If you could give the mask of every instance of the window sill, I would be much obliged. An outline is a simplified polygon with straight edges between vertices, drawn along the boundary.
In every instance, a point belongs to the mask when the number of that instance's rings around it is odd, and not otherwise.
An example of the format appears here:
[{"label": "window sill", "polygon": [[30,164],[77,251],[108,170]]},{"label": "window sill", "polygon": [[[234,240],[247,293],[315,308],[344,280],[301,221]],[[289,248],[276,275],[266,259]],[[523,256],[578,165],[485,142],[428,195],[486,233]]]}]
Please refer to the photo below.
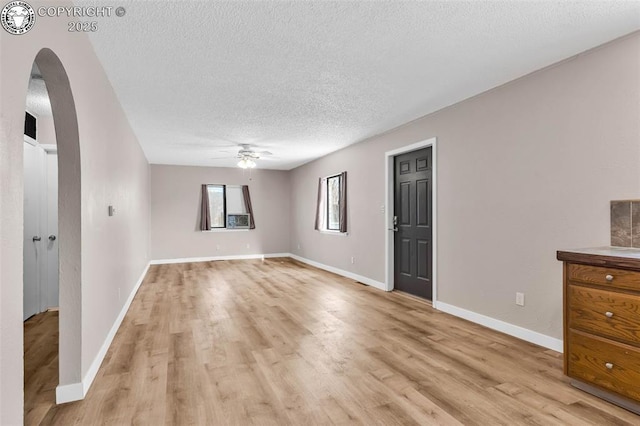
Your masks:
[{"label": "window sill", "polygon": [[250,229],[242,228],[244,229],[224,228],[216,228],[214,229],[213,229],[205,231],[201,231],[199,232],[207,233],[228,232],[243,232],[250,231]]},{"label": "window sill", "polygon": [[327,230],[320,230],[319,232],[322,234],[332,235],[337,236],[341,236],[345,237],[348,236],[348,232],[343,233],[339,231]]}]

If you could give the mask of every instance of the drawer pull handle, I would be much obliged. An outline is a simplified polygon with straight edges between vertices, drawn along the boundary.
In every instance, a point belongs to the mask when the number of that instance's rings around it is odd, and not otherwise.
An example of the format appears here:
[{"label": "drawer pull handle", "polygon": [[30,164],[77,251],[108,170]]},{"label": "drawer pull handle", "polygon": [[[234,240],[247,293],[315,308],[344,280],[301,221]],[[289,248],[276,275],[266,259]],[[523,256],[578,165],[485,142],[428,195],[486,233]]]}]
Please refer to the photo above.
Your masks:
[{"label": "drawer pull handle", "polygon": [[609,282],[613,281],[613,277],[614,278],[612,275],[608,274],[605,277],[606,281],[610,281]]},{"label": "drawer pull handle", "polygon": [[612,312],[608,311],[605,314],[605,315],[607,318],[611,318],[615,315]]},{"label": "drawer pull handle", "polygon": [[605,363],[605,367],[610,370],[613,369],[613,364],[611,363]]}]

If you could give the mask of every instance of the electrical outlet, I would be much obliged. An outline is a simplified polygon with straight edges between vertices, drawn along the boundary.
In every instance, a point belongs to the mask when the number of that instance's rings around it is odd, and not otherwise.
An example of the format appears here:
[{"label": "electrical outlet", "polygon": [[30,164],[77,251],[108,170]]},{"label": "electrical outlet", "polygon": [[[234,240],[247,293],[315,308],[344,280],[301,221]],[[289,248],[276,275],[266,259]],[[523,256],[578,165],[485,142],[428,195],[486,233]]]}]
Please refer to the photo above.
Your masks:
[{"label": "electrical outlet", "polygon": [[351,259],[351,264],[355,264],[355,257],[352,256]]},{"label": "electrical outlet", "polygon": [[381,213],[383,213],[384,215],[385,211],[385,205],[381,205],[380,209]]},{"label": "electrical outlet", "polygon": [[301,244],[297,244],[297,249],[300,250],[301,248]]},{"label": "electrical outlet", "polygon": [[516,305],[521,306],[525,306],[525,294],[523,293],[517,292],[516,295]]}]

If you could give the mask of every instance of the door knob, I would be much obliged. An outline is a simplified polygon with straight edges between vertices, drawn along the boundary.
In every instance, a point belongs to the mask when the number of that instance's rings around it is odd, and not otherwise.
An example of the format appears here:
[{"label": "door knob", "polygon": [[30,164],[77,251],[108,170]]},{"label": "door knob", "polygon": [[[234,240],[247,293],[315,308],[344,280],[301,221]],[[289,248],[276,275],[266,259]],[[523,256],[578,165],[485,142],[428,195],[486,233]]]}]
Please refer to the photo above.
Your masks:
[{"label": "door knob", "polygon": [[56,240],[56,236],[54,235],[49,235],[48,239],[51,241],[55,241]]},{"label": "door knob", "polygon": [[612,318],[614,316],[613,312],[607,311],[605,314],[606,317],[608,318]]},{"label": "door knob", "polygon": [[37,236],[35,236],[32,238],[33,242],[41,241],[41,237]]},{"label": "door knob", "polygon": [[606,364],[605,362],[605,367],[610,370],[613,369],[614,365],[611,363],[607,362]]},{"label": "door knob", "polygon": [[389,228],[388,230],[395,232],[398,232],[398,228]]},{"label": "door knob", "polygon": [[608,273],[605,277],[606,280],[610,282],[611,281],[615,278],[611,275],[609,274]]}]

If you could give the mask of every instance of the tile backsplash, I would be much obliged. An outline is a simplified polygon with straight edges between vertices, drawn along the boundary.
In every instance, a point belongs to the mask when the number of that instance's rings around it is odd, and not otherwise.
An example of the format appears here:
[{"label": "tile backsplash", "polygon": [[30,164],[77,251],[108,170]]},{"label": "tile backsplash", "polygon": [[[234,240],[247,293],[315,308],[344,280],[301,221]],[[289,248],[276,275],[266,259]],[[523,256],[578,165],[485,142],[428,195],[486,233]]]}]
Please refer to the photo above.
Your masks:
[{"label": "tile backsplash", "polygon": [[640,200],[615,200],[611,202],[610,212],[611,234],[611,245],[619,247],[631,247],[640,248]]},{"label": "tile backsplash", "polygon": [[632,202],[632,213],[631,217],[632,217],[631,221],[632,231],[632,247],[640,248],[640,200],[636,200]]}]

